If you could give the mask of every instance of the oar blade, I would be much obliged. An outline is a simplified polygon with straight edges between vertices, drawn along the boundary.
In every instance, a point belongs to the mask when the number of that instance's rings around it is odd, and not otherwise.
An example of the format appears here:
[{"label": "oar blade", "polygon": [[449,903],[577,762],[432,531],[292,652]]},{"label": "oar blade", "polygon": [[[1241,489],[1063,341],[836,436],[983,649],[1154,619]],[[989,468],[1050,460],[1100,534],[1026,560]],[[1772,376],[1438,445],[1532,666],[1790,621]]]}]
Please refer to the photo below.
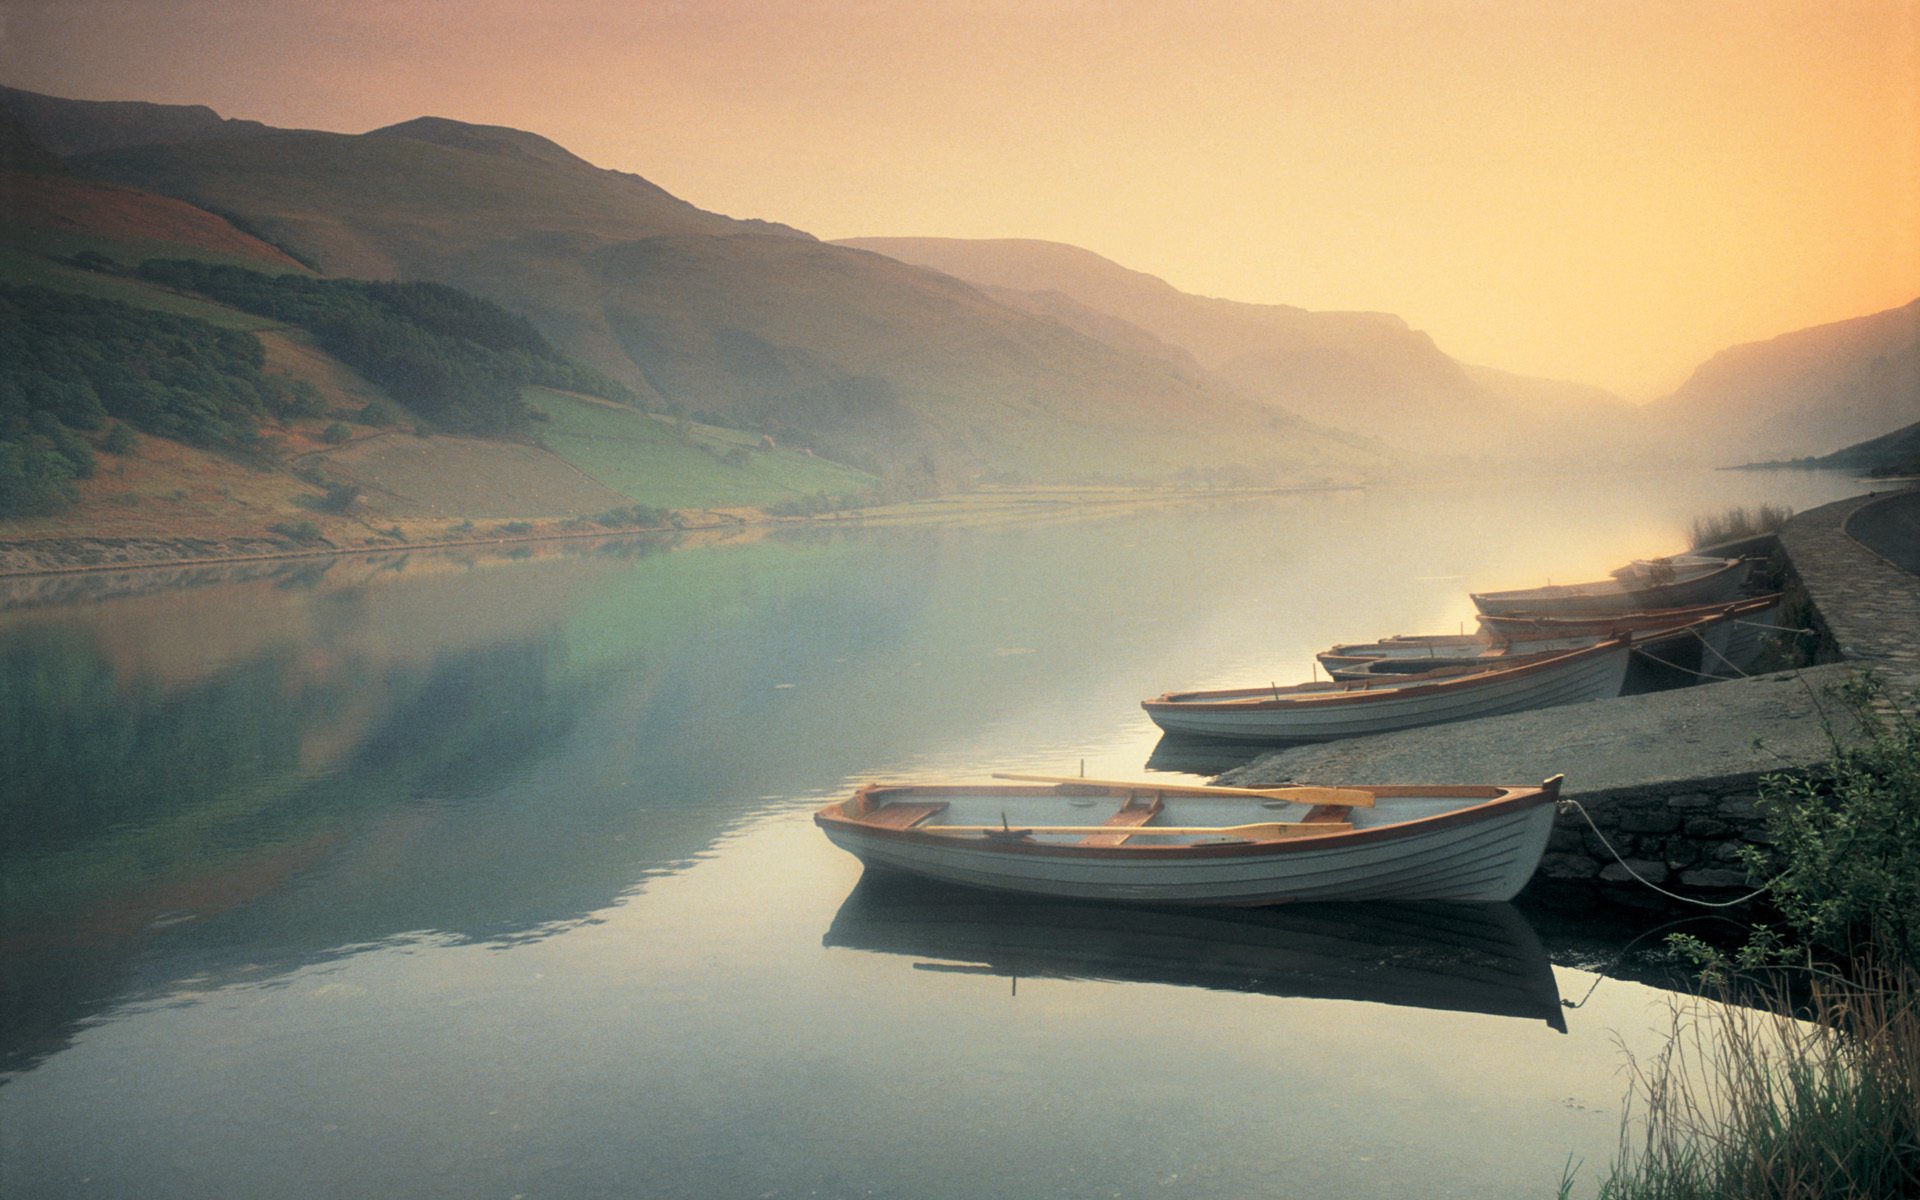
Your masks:
[{"label": "oar blade", "polygon": [[1374,807],[1375,800],[1372,792],[1358,788],[1341,788],[1312,785],[1297,785],[1260,789],[1172,783],[1106,780],[1071,776],[994,772],[992,778],[1013,781],[1121,789],[1139,792],[1282,800],[1309,806]]}]

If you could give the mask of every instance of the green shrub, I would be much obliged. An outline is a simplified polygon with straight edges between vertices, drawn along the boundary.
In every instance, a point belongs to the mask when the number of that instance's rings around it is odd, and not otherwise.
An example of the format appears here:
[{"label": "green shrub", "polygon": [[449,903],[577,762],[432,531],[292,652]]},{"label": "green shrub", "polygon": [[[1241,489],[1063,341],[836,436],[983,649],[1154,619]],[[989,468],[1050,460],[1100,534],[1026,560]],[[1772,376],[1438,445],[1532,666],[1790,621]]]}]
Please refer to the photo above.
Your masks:
[{"label": "green shrub", "polygon": [[125,456],[134,454],[137,450],[140,439],[130,426],[124,422],[117,422],[108,431],[101,443],[102,448],[109,453]]},{"label": "green shrub", "polygon": [[1744,862],[1757,877],[1769,878],[1769,897],[1786,928],[1762,926],[1749,943],[1748,960],[1809,953],[1850,958],[1865,953],[1920,969],[1920,727],[1913,710],[1889,699],[1880,680],[1869,672],[1828,690],[1840,708],[1830,719],[1857,734],[1832,731],[1828,763],[1819,773],[1770,776],[1761,783],[1760,802],[1773,845],[1745,849]]},{"label": "green shrub", "polygon": [[329,424],[322,432],[322,439],[331,444],[344,444],[352,439],[352,431],[347,425],[338,421]]},{"label": "green shrub", "polygon": [[357,420],[362,424],[373,427],[387,427],[396,424],[400,415],[392,404],[377,398],[367,402],[358,413]]},{"label": "green shrub", "polygon": [[270,526],[269,530],[281,538],[295,542],[308,543],[319,540],[321,535],[318,526],[309,519],[295,522],[279,522]]},{"label": "green shrub", "polygon": [[0,517],[51,515],[65,510],[78,500],[78,492],[73,484],[74,472],[71,462],[44,439],[30,437],[20,441],[0,440]]},{"label": "green shrub", "polygon": [[46,414],[71,431],[99,429],[110,414],[151,433],[209,447],[245,448],[250,445],[270,394],[278,388],[260,372],[265,355],[256,337],[194,319],[143,309],[106,299],[0,284],[0,430],[17,418]]},{"label": "green shrub", "polygon": [[344,513],[352,509],[362,495],[359,489],[348,483],[341,481],[331,481],[326,484],[324,493],[314,504],[323,511],[334,513]]}]

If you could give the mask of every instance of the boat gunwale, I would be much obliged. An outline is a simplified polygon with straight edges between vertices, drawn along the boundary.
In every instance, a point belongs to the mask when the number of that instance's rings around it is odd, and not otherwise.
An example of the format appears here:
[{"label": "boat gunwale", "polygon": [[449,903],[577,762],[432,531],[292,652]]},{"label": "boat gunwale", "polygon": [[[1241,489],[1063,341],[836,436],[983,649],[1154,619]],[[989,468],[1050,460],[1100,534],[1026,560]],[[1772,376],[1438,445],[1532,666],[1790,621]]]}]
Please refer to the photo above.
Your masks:
[{"label": "boat gunwale", "polygon": [[1656,596],[1665,591],[1694,586],[1717,580],[1730,572],[1747,570],[1747,560],[1735,558],[1713,560],[1719,564],[1681,567],[1674,578],[1661,581],[1631,581],[1616,577],[1569,584],[1469,593],[1469,598],[1482,613],[1486,612],[1485,603],[1505,607],[1531,599],[1553,602],[1611,599],[1643,594]]},{"label": "boat gunwale", "polygon": [[[1641,635],[1663,629],[1678,629],[1701,622],[1712,623],[1764,611],[1782,602],[1784,593],[1777,591],[1727,602],[1677,606],[1584,616],[1526,611],[1478,615],[1481,625],[1496,627],[1485,632],[1495,642],[1526,641],[1527,637],[1499,632],[1498,627],[1502,622],[1543,634],[1580,636],[1575,627],[1605,625],[1611,636]],[[1621,623],[1641,621],[1645,627],[1626,630],[1619,629]],[[1676,623],[1672,627],[1659,623],[1670,620]]]},{"label": "boat gunwale", "polygon": [[[836,801],[816,811],[813,822],[823,829],[836,829],[885,843],[935,847],[971,854],[986,852],[1096,860],[1177,861],[1235,858],[1280,857],[1411,839],[1428,833],[1484,823],[1558,801],[1559,778],[1532,785],[1385,785],[1364,787],[1378,797],[1413,796],[1465,799],[1494,792],[1480,803],[1442,813],[1363,828],[1317,834],[1298,834],[1278,839],[1177,845],[1131,845],[1109,846],[961,837],[914,828],[892,829],[870,825],[844,812],[848,805],[886,791],[933,796],[942,794],[1051,796],[1058,793],[1009,786],[866,784],[846,800]],[[1152,834],[1151,826],[1133,828],[1135,834]],[[1118,800],[1123,789],[1108,789]]]},{"label": "boat gunwale", "polygon": [[[1617,635],[1587,647],[1517,657],[1509,663],[1477,669],[1473,665],[1441,667],[1432,672],[1396,677],[1383,682],[1372,680],[1330,681],[1337,690],[1286,694],[1300,687],[1325,688],[1327,684],[1298,684],[1285,688],[1235,688],[1169,692],[1140,702],[1144,710],[1251,712],[1275,711],[1304,706],[1335,706],[1385,700],[1438,695],[1492,685],[1617,650],[1631,650],[1632,641],[1629,635]],[[1261,695],[1244,695],[1258,690]],[[1442,678],[1423,678],[1430,674]]]}]

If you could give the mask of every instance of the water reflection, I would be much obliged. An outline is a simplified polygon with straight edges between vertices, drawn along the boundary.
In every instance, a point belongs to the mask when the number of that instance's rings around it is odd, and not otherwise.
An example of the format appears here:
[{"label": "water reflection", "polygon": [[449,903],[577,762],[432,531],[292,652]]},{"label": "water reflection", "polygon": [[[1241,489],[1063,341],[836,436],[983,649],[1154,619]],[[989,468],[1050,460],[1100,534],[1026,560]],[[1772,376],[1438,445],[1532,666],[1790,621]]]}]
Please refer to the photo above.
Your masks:
[{"label": "water reflection", "polygon": [[1529,1018],[1566,1032],[1558,988],[1547,953],[1528,922],[1513,905],[1305,904],[1253,909],[1145,908],[1011,897],[871,871],[864,875],[833,918],[823,944],[917,958],[916,968],[976,970],[1017,980],[1038,977],[1166,984],[1280,996],[1334,999]]},{"label": "water reflection", "polygon": [[1184,736],[1176,733],[1165,733],[1155,745],[1146,762],[1148,771],[1180,773],[1213,777],[1250,763],[1256,758],[1273,752],[1276,747],[1268,743]]}]

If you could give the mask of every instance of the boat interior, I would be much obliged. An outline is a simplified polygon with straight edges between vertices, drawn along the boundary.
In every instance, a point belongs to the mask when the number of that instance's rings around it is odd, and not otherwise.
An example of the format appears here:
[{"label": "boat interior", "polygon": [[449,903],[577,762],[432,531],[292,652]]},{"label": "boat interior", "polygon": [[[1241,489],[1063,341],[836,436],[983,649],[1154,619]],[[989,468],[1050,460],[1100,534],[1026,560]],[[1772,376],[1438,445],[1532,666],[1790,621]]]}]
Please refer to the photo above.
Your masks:
[{"label": "boat interior", "polygon": [[870,829],[956,835],[960,837],[1094,847],[1225,844],[1321,836],[1438,815],[1500,797],[1507,789],[1491,787],[1358,789],[1324,788],[1272,789],[1264,794],[1230,796],[1185,794],[1176,789],[1062,783],[1044,788],[983,785],[976,788],[875,787],[863,789],[843,805],[842,815]]}]

